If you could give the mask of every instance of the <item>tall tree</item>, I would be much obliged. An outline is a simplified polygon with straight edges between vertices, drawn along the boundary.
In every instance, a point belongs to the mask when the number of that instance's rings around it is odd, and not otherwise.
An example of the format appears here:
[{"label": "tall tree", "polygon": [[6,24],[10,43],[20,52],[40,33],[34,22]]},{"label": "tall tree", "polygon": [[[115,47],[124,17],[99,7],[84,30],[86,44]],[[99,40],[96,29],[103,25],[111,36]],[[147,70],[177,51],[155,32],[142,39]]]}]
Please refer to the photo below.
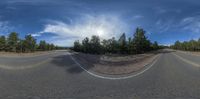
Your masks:
[{"label": "tall tree", "polygon": [[101,42],[102,44],[103,51],[104,53],[109,52],[109,44],[108,40],[105,39]]},{"label": "tall tree", "polygon": [[174,45],[174,49],[180,49],[181,48],[181,44],[180,41],[176,41]]},{"label": "tall tree", "polygon": [[26,48],[25,45],[24,40],[21,40],[21,38],[17,44],[17,49],[16,47],[17,51],[18,52],[22,52],[20,53],[25,52]]},{"label": "tall tree", "polygon": [[127,46],[127,50],[129,54],[135,54],[136,53],[133,41],[130,36],[128,39]]},{"label": "tall tree", "polygon": [[81,45],[79,41],[80,40],[76,40],[74,43],[74,45],[73,50],[74,50],[78,52],[82,51],[81,50]]},{"label": "tall tree", "polygon": [[46,41],[42,40],[41,40],[39,44],[39,48],[38,46],[39,50],[45,51],[46,49],[47,51],[47,46]]},{"label": "tall tree", "polygon": [[120,53],[124,53],[127,52],[126,45],[126,37],[124,32],[120,37],[118,42],[119,44]]},{"label": "tall tree", "polygon": [[146,39],[148,38],[145,36],[145,31],[141,28],[136,28],[136,33],[135,31],[133,40],[136,52],[137,53],[142,53],[146,51],[147,51],[147,48],[149,50],[150,45],[150,41]]},{"label": "tall tree", "polygon": [[6,44],[6,40],[5,36],[0,36],[0,51],[5,51]]},{"label": "tall tree", "polygon": [[26,50],[25,48],[26,52],[34,52],[36,49],[36,39],[34,38],[30,35],[26,35],[25,38],[24,42],[25,46]]},{"label": "tall tree", "polygon": [[159,49],[158,43],[155,41],[153,44],[153,48],[154,50]]},{"label": "tall tree", "polygon": [[102,48],[100,43],[100,39],[99,36],[97,36],[93,35],[91,38],[90,42],[91,48],[91,52],[95,54],[99,54],[102,53]]},{"label": "tall tree", "polygon": [[9,51],[16,52],[16,50],[18,43],[19,39],[18,34],[19,33],[13,32],[9,34],[8,39],[8,47]]},{"label": "tall tree", "polygon": [[82,39],[83,51],[83,52],[88,53],[90,52],[90,45],[89,38],[87,36],[83,41]]},{"label": "tall tree", "polygon": [[54,50],[55,48],[54,44],[50,44],[50,50]]},{"label": "tall tree", "polygon": [[[154,50],[155,50],[159,47],[156,41],[153,45],[147,38],[145,35],[145,31],[141,28],[137,28],[136,30],[133,38],[130,37],[127,42],[125,33],[123,33],[120,37],[118,41],[113,37],[112,39],[107,39],[109,40],[104,39],[101,43],[100,40],[99,36],[92,36],[90,40],[89,39],[87,36],[83,41],[82,39],[82,43],[81,45],[79,41],[75,41],[74,44],[74,50],[76,51],[80,51],[86,53],[98,54],[107,53],[116,53],[127,54],[125,53],[134,54],[143,53],[147,51]],[[152,47],[155,46],[155,48]]]}]

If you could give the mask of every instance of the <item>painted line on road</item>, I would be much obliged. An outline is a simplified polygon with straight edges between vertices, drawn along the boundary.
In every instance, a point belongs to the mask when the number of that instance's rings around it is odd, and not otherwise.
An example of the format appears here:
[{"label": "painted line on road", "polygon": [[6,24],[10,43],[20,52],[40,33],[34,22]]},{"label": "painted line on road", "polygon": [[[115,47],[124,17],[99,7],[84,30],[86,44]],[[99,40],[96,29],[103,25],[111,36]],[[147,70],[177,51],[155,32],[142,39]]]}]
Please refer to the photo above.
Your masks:
[{"label": "painted line on road", "polygon": [[153,63],[150,63],[152,64],[143,70],[135,74],[127,76],[119,77],[109,77],[98,75],[89,71],[83,67],[80,63],[76,61],[74,57],[69,53],[70,56],[73,61],[82,69],[89,74],[95,77],[103,79],[115,80],[126,79],[138,76],[139,75],[150,69],[158,60],[160,56],[160,55],[156,57],[153,61]]},{"label": "painted line on road", "polygon": [[200,65],[191,61],[188,60],[174,53],[172,54],[174,55],[183,61],[197,67],[200,67]]}]

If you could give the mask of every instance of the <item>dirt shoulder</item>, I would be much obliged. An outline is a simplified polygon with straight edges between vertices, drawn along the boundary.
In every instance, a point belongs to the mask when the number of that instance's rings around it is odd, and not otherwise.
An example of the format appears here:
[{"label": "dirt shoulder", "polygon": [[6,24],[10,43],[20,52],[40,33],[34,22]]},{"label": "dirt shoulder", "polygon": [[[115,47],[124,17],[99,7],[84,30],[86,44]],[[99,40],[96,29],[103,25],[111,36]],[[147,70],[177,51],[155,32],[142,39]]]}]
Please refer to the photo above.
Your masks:
[{"label": "dirt shoulder", "polygon": [[8,52],[0,52],[0,57],[32,57],[37,56],[50,54],[56,52],[54,51],[35,51],[37,52],[27,53],[22,53]]},{"label": "dirt shoulder", "polygon": [[200,52],[194,52],[188,51],[190,52],[186,52],[193,55],[200,56]]},{"label": "dirt shoulder", "polygon": [[198,51],[187,51],[175,50],[175,51],[188,54],[196,56],[200,56],[200,52]]},{"label": "dirt shoulder", "polygon": [[144,68],[154,60],[158,55],[159,54],[154,53],[150,53],[134,55],[95,55],[80,53],[75,53],[71,55],[77,60],[77,61],[83,65],[85,69],[93,71],[99,73],[104,74],[117,75],[124,74],[128,74],[136,72]]}]

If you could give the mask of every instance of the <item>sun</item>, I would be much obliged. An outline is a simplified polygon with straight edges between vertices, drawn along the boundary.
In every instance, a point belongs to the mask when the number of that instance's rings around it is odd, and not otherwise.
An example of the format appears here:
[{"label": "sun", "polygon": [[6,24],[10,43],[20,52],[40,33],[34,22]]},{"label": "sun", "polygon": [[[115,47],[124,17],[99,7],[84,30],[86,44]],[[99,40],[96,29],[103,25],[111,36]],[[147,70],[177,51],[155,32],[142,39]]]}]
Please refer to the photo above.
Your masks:
[{"label": "sun", "polygon": [[96,30],[97,35],[101,37],[103,34],[104,36],[104,31],[105,33],[104,29],[100,28]]}]

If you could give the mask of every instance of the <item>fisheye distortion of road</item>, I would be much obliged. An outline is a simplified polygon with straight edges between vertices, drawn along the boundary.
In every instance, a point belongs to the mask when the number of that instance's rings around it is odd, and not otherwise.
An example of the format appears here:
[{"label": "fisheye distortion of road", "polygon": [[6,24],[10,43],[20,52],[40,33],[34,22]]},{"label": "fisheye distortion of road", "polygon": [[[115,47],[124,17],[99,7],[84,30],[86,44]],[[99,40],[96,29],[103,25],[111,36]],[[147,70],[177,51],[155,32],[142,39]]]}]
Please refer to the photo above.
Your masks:
[{"label": "fisheye distortion of road", "polygon": [[[115,78],[117,76],[100,75],[96,72],[88,73],[91,68],[82,68],[72,59],[69,51],[56,51],[49,54],[26,58],[22,57],[12,58],[14,57],[1,57],[0,74],[1,80],[0,78],[1,89],[0,91],[1,95],[0,97],[5,99],[9,98],[16,99],[49,99],[53,98],[57,99],[68,98],[74,97],[71,99],[84,98],[109,98],[107,99],[114,98],[114,99],[121,98],[127,99],[136,98],[174,98],[178,97],[185,98],[199,98],[199,90],[200,82],[199,78],[200,74],[199,72],[199,68],[190,63],[183,61],[180,57],[193,63],[199,64],[199,56],[195,56],[193,55],[167,49],[164,49],[159,53],[160,55],[155,61],[154,63],[147,65],[151,67],[144,70],[139,71],[139,74],[124,75],[123,77],[117,77],[122,79],[107,79],[108,78]],[[41,59],[42,60],[46,61],[41,63]],[[189,57],[194,57],[194,60]],[[125,79],[123,79],[124,77],[129,77]],[[179,57],[175,56],[178,55]]]},{"label": "fisheye distortion of road", "polygon": [[200,19],[199,15],[200,1],[194,0],[108,0],[36,0],[32,1],[20,0],[1,0],[0,3],[0,99],[200,99],[200,30],[199,25]]}]

